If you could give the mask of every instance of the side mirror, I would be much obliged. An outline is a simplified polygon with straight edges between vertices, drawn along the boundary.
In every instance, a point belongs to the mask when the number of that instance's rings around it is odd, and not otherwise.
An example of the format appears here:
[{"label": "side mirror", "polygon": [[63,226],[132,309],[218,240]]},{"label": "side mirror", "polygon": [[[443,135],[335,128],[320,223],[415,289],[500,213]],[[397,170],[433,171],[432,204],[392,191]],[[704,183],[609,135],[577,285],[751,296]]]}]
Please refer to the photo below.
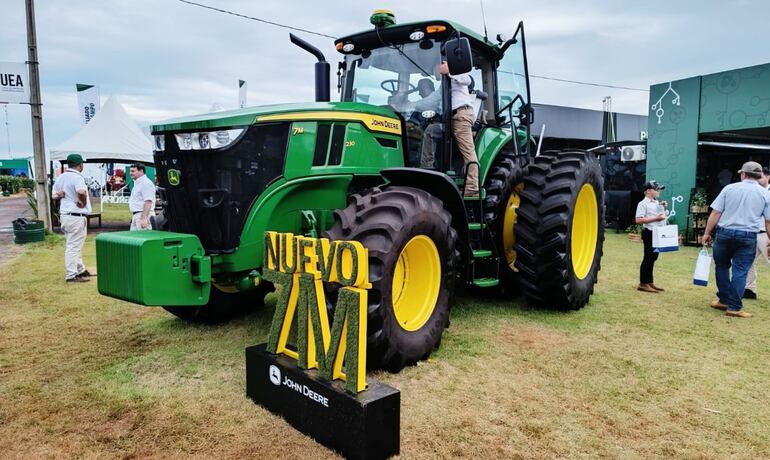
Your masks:
[{"label": "side mirror", "polygon": [[529,103],[523,105],[519,110],[519,118],[522,125],[525,126],[531,125],[534,121],[534,110],[531,104]]},{"label": "side mirror", "polygon": [[455,75],[466,73],[471,71],[473,65],[471,48],[469,41],[466,37],[449,39],[445,44],[445,50],[447,63],[450,74]]}]

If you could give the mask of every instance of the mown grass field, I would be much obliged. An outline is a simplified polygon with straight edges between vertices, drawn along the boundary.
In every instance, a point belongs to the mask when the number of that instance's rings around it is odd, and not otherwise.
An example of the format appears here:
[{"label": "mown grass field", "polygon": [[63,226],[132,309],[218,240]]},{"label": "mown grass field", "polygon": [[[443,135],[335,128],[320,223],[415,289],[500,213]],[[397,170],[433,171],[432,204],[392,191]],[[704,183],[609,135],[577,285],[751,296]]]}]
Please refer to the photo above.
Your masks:
[{"label": "mown grass field", "polygon": [[[130,225],[132,215],[127,204],[120,204],[106,203],[103,205],[102,220],[106,222],[125,222]],[[98,209],[94,209],[95,212],[98,212]]]},{"label": "mown grass field", "polygon": [[[708,307],[714,287],[700,288],[690,284],[696,251],[690,248],[659,258],[656,283],[668,291],[654,295],[635,291],[642,247],[620,235],[608,234],[599,286],[589,306],[578,312],[564,313],[531,308],[518,302],[461,297],[453,311],[451,327],[445,333],[441,349],[428,361],[397,374],[370,374],[402,390],[402,457],[407,458],[677,457],[746,458],[770,457],[770,276],[766,267],[760,269],[760,299],[745,306],[756,318],[731,319]],[[63,284],[62,240],[53,236],[48,242],[28,247],[25,255],[0,266],[0,456],[9,458],[56,457],[121,457],[326,458],[334,455],[245,398],[243,347],[264,341],[272,312],[266,308],[236,322],[218,327],[191,326],[157,309],[139,307],[97,295],[95,282],[71,286]],[[94,245],[90,236],[85,253],[87,264],[94,264]]]}]

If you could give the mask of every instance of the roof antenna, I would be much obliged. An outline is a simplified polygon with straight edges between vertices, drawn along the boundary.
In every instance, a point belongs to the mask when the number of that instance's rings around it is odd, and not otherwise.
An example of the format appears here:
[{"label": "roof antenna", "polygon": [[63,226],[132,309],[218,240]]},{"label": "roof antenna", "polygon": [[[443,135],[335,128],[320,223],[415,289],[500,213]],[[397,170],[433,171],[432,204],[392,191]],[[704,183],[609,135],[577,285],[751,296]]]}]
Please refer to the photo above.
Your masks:
[{"label": "roof antenna", "polygon": [[488,36],[486,22],[484,8],[484,4],[483,0],[480,0],[480,2],[482,17],[484,28],[484,35],[485,41],[488,41]]}]

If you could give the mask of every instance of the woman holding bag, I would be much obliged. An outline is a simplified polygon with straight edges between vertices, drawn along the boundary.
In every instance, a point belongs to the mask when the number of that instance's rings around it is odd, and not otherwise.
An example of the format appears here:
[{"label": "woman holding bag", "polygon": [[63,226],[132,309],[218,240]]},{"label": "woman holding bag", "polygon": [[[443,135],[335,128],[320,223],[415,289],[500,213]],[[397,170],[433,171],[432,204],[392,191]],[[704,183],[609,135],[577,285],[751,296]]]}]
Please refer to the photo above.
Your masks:
[{"label": "woman holding bag", "polygon": [[665,210],[668,202],[664,201],[659,202],[657,199],[660,193],[665,187],[654,180],[650,180],[643,185],[643,191],[646,197],[637,205],[636,218],[635,223],[644,225],[641,236],[644,247],[644,254],[640,269],[640,283],[637,289],[644,292],[657,293],[665,290],[654,285],[653,275],[654,265],[658,257],[658,253],[653,251],[652,236],[652,229],[657,226],[666,225],[667,214]]}]

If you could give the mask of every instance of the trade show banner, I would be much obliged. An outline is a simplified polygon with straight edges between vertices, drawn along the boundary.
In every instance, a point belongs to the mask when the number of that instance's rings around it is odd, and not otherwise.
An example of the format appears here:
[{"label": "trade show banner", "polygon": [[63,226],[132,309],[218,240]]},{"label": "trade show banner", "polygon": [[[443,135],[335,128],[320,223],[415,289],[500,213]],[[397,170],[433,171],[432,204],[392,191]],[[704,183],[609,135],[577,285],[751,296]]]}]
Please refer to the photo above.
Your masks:
[{"label": "trade show banner", "polygon": [[85,125],[89,123],[99,109],[100,107],[100,102],[99,87],[92,85],[80,84],[76,84],[78,103],[78,108],[82,122]]},{"label": "trade show banner", "polygon": [[29,103],[30,99],[29,88],[28,70],[25,63],[5,62],[0,62],[0,103]]},{"label": "trade show banner", "polygon": [[239,108],[244,108],[246,104],[247,92],[247,82],[243,80],[239,80]]}]

